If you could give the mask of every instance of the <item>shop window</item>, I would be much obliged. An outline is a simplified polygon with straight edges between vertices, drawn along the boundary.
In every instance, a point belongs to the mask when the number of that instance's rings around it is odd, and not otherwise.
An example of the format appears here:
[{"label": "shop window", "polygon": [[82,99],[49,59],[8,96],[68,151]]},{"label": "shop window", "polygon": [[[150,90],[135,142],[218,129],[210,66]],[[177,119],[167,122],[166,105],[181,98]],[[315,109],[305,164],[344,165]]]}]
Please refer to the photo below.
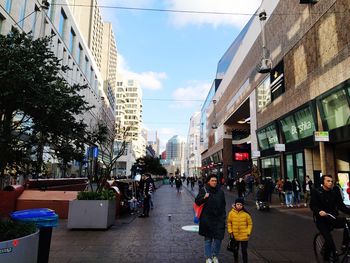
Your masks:
[{"label": "shop window", "polygon": [[304,179],[304,166],[303,153],[297,153],[296,155],[295,153],[296,165],[296,178],[300,181],[298,182],[302,183]]},{"label": "shop window", "polygon": [[294,177],[294,169],[293,156],[292,154],[288,154],[287,156],[286,154],[286,173],[287,176],[291,181]]},{"label": "shop window", "polygon": [[276,127],[275,125],[271,125],[266,128],[266,134],[270,147],[270,148],[274,146],[274,145],[279,143]]},{"label": "shop window", "polygon": [[287,143],[295,141],[299,139],[297,130],[294,118],[294,116],[289,116],[285,118],[281,120],[280,119],[281,128],[282,126],[282,131],[284,135],[285,143]]},{"label": "shop window", "polygon": [[269,145],[266,134],[265,129],[263,129],[257,132],[257,136],[259,144],[260,150],[264,150],[269,148]]},{"label": "shop window", "polygon": [[313,136],[315,130],[315,124],[311,110],[311,108],[309,107],[303,109],[298,111],[294,114],[298,130],[299,138],[302,139],[311,136]]},{"label": "shop window", "polygon": [[308,106],[284,118],[279,121],[284,138],[285,143],[287,143],[313,136],[315,129],[316,131],[315,125],[315,121],[313,115],[312,110],[310,106]]},{"label": "shop window", "polygon": [[345,89],[342,89],[326,97],[321,100],[321,106],[326,124],[327,124],[328,130],[330,130],[350,124],[350,108]]},{"label": "shop window", "polygon": [[271,158],[266,158],[261,160],[262,176],[263,178],[270,177],[276,182],[281,176],[280,167],[280,157],[269,157]]}]

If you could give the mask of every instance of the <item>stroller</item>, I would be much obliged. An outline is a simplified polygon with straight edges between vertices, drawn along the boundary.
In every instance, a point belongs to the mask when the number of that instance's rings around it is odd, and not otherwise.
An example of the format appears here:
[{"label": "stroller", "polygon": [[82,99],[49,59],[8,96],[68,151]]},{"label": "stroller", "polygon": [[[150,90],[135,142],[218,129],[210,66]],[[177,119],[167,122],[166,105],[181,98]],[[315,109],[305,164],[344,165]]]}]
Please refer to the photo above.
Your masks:
[{"label": "stroller", "polygon": [[264,185],[260,184],[259,183],[256,197],[256,204],[257,210],[262,211],[269,211],[270,207],[266,197],[267,197],[265,192]]}]

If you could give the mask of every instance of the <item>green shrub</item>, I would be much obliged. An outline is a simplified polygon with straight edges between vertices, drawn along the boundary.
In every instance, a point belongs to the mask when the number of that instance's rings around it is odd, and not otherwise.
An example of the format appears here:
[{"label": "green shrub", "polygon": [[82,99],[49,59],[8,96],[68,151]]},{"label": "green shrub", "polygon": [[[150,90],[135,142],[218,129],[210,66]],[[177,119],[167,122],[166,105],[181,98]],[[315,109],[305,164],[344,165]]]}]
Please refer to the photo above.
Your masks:
[{"label": "green shrub", "polygon": [[113,191],[109,190],[103,190],[100,192],[82,191],[78,193],[77,199],[80,200],[115,200],[115,194]]},{"label": "green shrub", "polygon": [[8,240],[10,240],[22,237],[35,233],[37,228],[35,224],[33,223],[27,223],[17,222],[9,220],[10,221],[0,221],[0,242]]}]

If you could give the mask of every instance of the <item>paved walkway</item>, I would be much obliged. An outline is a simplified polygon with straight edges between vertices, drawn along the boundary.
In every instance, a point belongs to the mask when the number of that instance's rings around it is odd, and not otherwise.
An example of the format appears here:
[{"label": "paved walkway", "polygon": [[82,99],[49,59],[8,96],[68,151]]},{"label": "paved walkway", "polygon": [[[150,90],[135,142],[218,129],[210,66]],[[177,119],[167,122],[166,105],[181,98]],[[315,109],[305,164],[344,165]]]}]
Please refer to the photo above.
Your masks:
[{"label": "paved walkway", "polygon": [[[204,262],[204,239],[196,233],[182,230],[182,226],[193,225],[193,214],[192,210],[193,196],[197,193],[198,187],[194,191],[188,190],[185,185],[181,194],[177,194],[175,188],[168,185],[163,185],[155,192],[154,201],[155,208],[151,212],[149,218],[139,218],[135,216],[127,216],[117,220],[115,225],[106,231],[94,230],[70,230],[66,229],[67,220],[60,220],[58,227],[53,230],[50,254],[50,262],[68,263],[79,262],[115,262],[119,263],[164,262],[169,263],[176,262],[191,263]],[[266,214],[258,213],[255,217],[256,235],[253,239],[248,250],[249,262],[312,262],[303,260],[311,255],[310,248],[304,248],[299,251],[299,257],[295,257],[294,251],[284,251],[283,255],[274,250],[284,247],[270,235],[275,232],[273,227],[266,228]],[[228,239],[226,235],[221,248],[220,262],[233,262],[233,254],[225,249]],[[276,222],[283,220],[296,221],[288,216],[284,216],[279,213],[269,213],[269,220]],[[312,238],[312,234],[308,233],[301,237],[293,237],[293,229],[287,229],[287,234],[292,238],[294,247],[296,238]],[[226,191],[227,211],[235,197],[235,193]],[[286,213],[300,212],[304,208],[286,210]],[[307,220],[307,226],[312,225],[311,220]],[[255,210],[251,206],[249,210],[256,214]],[[311,244],[311,240],[306,240],[304,244]],[[301,243],[295,246],[305,246]],[[289,258],[293,254],[293,261]]]}]

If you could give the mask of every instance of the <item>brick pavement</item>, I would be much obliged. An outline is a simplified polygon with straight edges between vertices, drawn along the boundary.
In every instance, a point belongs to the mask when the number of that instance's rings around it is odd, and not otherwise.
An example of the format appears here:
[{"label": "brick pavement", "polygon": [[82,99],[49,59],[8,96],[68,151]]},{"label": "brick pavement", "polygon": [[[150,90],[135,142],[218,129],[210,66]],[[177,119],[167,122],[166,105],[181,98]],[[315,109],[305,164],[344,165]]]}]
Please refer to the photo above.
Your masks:
[{"label": "brick pavement", "polygon": [[[183,231],[181,227],[187,225],[193,225],[193,214],[192,210],[193,198],[197,193],[198,187],[191,191],[184,187],[182,194],[177,194],[175,188],[168,185],[164,185],[157,190],[154,196],[154,203],[155,207],[151,212],[149,218],[139,218],[135,216],[127,216],[117,220],[115,225],[106,231],[96,230],[70,230],[66,229],[67,220],[60,220],[59,225],[53,232],[50,254],[50,262],[70,263],[79,262],[116,262],[120,263],[165,262],[169,263],[176,262],[204,262],[204,245],[203,238],[196,233]],[[248,248],[249,262],[312,262],[302,260],[311,254],[310,247],[300,251],[299,257],[291,257],[296,244],[286,242],[291,249],[279,251],[285,245],[272,237],[266,238],[271,232],[267,234],[263,231],[274,231],[265,227],[264,219],[268,217],[258,213],[254,218],[257,228]],[[220,262],[233,262],[233,255],[226,250],[227,239],[226,235],[221,248]],[[287,210],[281,214],[270,213],[268,220],[281,221],[280,217],[288,213],[300,212],[304,208]],[[231,203],[234,199],[235,193],[226,191],[227,209],[228,212]],[[253,206],[248,209],[255,213]],[[312,244],[307,239],[304,244]],[[168,214],[172,215],[169,221]],[[295,242],[295,236],[291,241]],[[291,231],[288,235],[293,235]],[[290,218],[285,216],[282,218]]]}]

